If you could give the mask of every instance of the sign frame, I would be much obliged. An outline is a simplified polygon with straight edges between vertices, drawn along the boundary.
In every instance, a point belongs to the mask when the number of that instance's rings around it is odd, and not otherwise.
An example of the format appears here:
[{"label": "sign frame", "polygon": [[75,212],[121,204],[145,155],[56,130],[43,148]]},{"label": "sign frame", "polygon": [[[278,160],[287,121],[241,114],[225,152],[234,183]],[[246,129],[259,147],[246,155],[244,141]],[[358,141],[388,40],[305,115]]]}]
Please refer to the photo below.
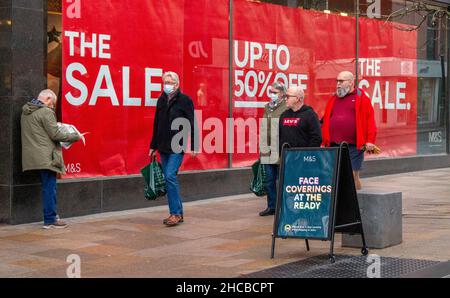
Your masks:
[{"label": "sign frame", "polygon": [[[362,245],[361,252],[364,256],[368,254],[368,250],[365,239],[355,185],[351,167],[348,144],[344,142],[337,147],[323,147],[283,148],[281,156],[281,160],[279,176],[279,182],[277,196],[277,202],[274,221],[272,237],[271,258],[274,258],[275,242],[275,238],[294,238],[305,239],[307,251],[309,251],[309,244],[308,240],[315,240],[330,241],[330,249],[329,256],[330,262],[335,263],[335,258],[333,253],[334,245],[334,236],[337,232],[341,233],[360,234],[362,238]],[[282,216],[281,209],[284,205],[284,189],[286,165],[286,156],[288,151],[314,151],[318,152],[329,151],[335,152],[332,169],[331,177],[331,183],[332,189],[330,193],[330,200],[328,208],[328,214],[329,218],[327,235],[322,237],[318,236],[284,235],[279,235],[279,230]],[[346,199],[345,206],[351,206],[350,210],[347,208],[339,208],[339,202],[342,201],[341,206],[343,206]],[[331,174],[325,170],[325,173]]]}]

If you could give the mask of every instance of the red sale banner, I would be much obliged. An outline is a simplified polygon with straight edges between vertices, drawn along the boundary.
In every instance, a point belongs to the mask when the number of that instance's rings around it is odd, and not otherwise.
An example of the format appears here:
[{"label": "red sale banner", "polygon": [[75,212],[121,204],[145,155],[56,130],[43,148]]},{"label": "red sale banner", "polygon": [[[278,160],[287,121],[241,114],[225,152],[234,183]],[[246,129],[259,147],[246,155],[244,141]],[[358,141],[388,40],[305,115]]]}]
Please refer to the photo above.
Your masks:
[{"label": "red sale banner", "polygon": [[[305,103],[312,106],[320,117],[326,105],[328,99],[334,91],[337,73],[341,70],[353,70],[355,66],[355,20],[325,13],[282,6],[248,2],[244,0],[233,1],[234,77],[233,104],[233,119],[243,118],[250,125],[251,119],[262,116],[264,106],[268,101],[268,87],[275,81],[283,82],[285,86],[298,85],[305,89]],[[233,166],[247,166],[259,157],[254,150],[258,139],[257,135],[249,133],[245,149],[246,154],[239,153],[239,144],[235,144],[235,150],[233,156]]]},{"label": "red sale banner", "polygon": [[[336,76],[340,71],[358,68],[360,75],[359,86],[372,98],[378,129],[377,145],[382,148],[384,157],[415,155],[416,151],[416,104],[417,98],[416,33],[396,28],[375,20],[360,19],[359,59],[356,65],[355,19],[315,11],[240,0],[233,1],[232,57],[229,56],[229,0],[183,0],[155,1],[105,0],[101,1],[79,1],[72,4],[63,2],[63,56],[62,121],[76,126],[80,132],[87,132],[85,146],[80,141],[64,152],[67,173],[66,178],[138,174],[140,169],[149,162],[148,151],[152,135],[156,102],[162,91],[162,73],[172,70],[180,75],[181,91],[192,98],[199,128],[200,154],[193,156],[186,154],[181,170],[195,170],[228,168],[228,154],[232,154],[232,167],[248,166],[258,158],[258,132],[264,105],[268,102],[268,88],[275,81],[284,82],[286,86],[297,85],[304,87],[306,103],[314,108],[320,118],[327,102],[336,89]],[[231,91],[229,67],[230,59],[233,65]]]},{"label": "red sale banner", "polygon": [[407,27],[398,24],[394,27],[390,24],[368,19],[360,19],[360,57],[357,62],[360,75],[359,86],[366,91],[372,100],[378,129],[377,144],[382,150],[381,154],[373,157],[390,157],[415,155],[417,151],[416,141],[417,137],[416,129],[417,123],[417,32]]},{"label": "red sale banner", "polygon": [[[137,174],[142,167],[149,162],[148,152],[152,134],[156,101],[161,93],[162,74],[167,71],[174,71],[180,76],[181,90],[192,98],[197,114],[198,123],[205,123],[201,133],[206,134],[215,127],[201,119],[210,118],[224,124],[228,115],[228,10],[228,0],[177,1],[129,1],[107,0],[102,1],[77,1],[79,14],[71,14],[74,9],[64,1],[63,28],[63,61],[62,116],[63,122],[74,124],[80,132],[86,132],[86,145],[77,143],[63,153],[68,177],[81,177]],[[223,149],[210,152],[205,151],[194,157],[186,155],[181,170],[220,168],[228,167],[228,155]]]},{"label": "red sale banner", "polygon": [[[336,78],[339,72],[348,70],[354,73],[357,66],[359,73],[359,87],[365,91],[372,100],[378,129],[377,145],[382,149],[382,154],[368,157],[390,157],[416,155],[416,135],[417,69],[416,65],[417,33],[397,23],[395,27],[382,21],[367,19],[360,19],[359,46],[359,58],[357,63],[356,56],[356,19],[351,17],[328,14],[318,11],[249,2],[244,0],[235,0],[234,5],[234,61],[233,118],[242,118],[249,123],[252,117],[261,117],[264,105],[268,100],[268,86],[275,81],[283,82],[286,86],[299,85],[305,89],[305,102],[314,108],[321,119],[327,102],[336,89]],[[249,166],[258,156],[252,149],[258,139],[250,134],[246,140],[244,154],[233,153],[233,166]],[[235,143],[235,152],[240,150]]]}]

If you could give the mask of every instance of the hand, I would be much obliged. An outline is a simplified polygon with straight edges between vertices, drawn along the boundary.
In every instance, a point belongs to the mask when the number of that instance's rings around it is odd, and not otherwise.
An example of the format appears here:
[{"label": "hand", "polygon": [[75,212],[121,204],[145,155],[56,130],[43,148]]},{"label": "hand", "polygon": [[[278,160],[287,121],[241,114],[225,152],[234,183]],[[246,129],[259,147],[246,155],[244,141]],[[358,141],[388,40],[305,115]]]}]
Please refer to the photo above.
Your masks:
[{"label": "hand", "polygon": [[149,155],[150,157],[154,157],[153,156],[156,152],[156,150],[154,149],[150,149],[149,152],[148,156]]},{"label": "hand", "polygon": [[365,145],[366,151],[371,152],[374,150],[375,146],[374,144],[370,143],[366,143]]}]

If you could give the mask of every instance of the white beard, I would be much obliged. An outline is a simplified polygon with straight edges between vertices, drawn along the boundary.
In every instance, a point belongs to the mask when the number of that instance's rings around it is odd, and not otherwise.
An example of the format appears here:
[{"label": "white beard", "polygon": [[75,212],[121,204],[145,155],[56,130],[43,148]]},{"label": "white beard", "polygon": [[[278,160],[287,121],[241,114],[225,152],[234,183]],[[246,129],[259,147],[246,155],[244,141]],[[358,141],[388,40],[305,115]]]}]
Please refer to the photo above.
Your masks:
[{"label": "white beard", "polygon": [[341,87],[338,87],[336,90],[336,95],[340,98],[344,97],[349,93],[350,89],[349,87],[345,88]]}]

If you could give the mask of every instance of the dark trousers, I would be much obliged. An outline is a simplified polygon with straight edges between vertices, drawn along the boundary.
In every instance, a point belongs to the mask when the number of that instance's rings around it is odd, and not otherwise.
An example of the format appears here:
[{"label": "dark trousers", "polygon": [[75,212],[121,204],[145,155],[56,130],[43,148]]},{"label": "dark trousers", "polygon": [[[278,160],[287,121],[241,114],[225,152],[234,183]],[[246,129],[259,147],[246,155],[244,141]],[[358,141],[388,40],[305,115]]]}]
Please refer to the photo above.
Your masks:
[{"label": "dark trousers", "polygon": [[274,210],[276,208],[277,190],[278,173],[279,169],[279,165],[275,164],[265,164],[266,176],[265,186],[267,191],[267,207]]},{"label": "dark trousers", "polygon": [[39,172],[42,185],[41,193],[42,197],[43,212],[44,218],[44,224],[51,224],[55,222],[57,213],[56,192],[56,173],[52,171],[48,170],[40,170]]}]

